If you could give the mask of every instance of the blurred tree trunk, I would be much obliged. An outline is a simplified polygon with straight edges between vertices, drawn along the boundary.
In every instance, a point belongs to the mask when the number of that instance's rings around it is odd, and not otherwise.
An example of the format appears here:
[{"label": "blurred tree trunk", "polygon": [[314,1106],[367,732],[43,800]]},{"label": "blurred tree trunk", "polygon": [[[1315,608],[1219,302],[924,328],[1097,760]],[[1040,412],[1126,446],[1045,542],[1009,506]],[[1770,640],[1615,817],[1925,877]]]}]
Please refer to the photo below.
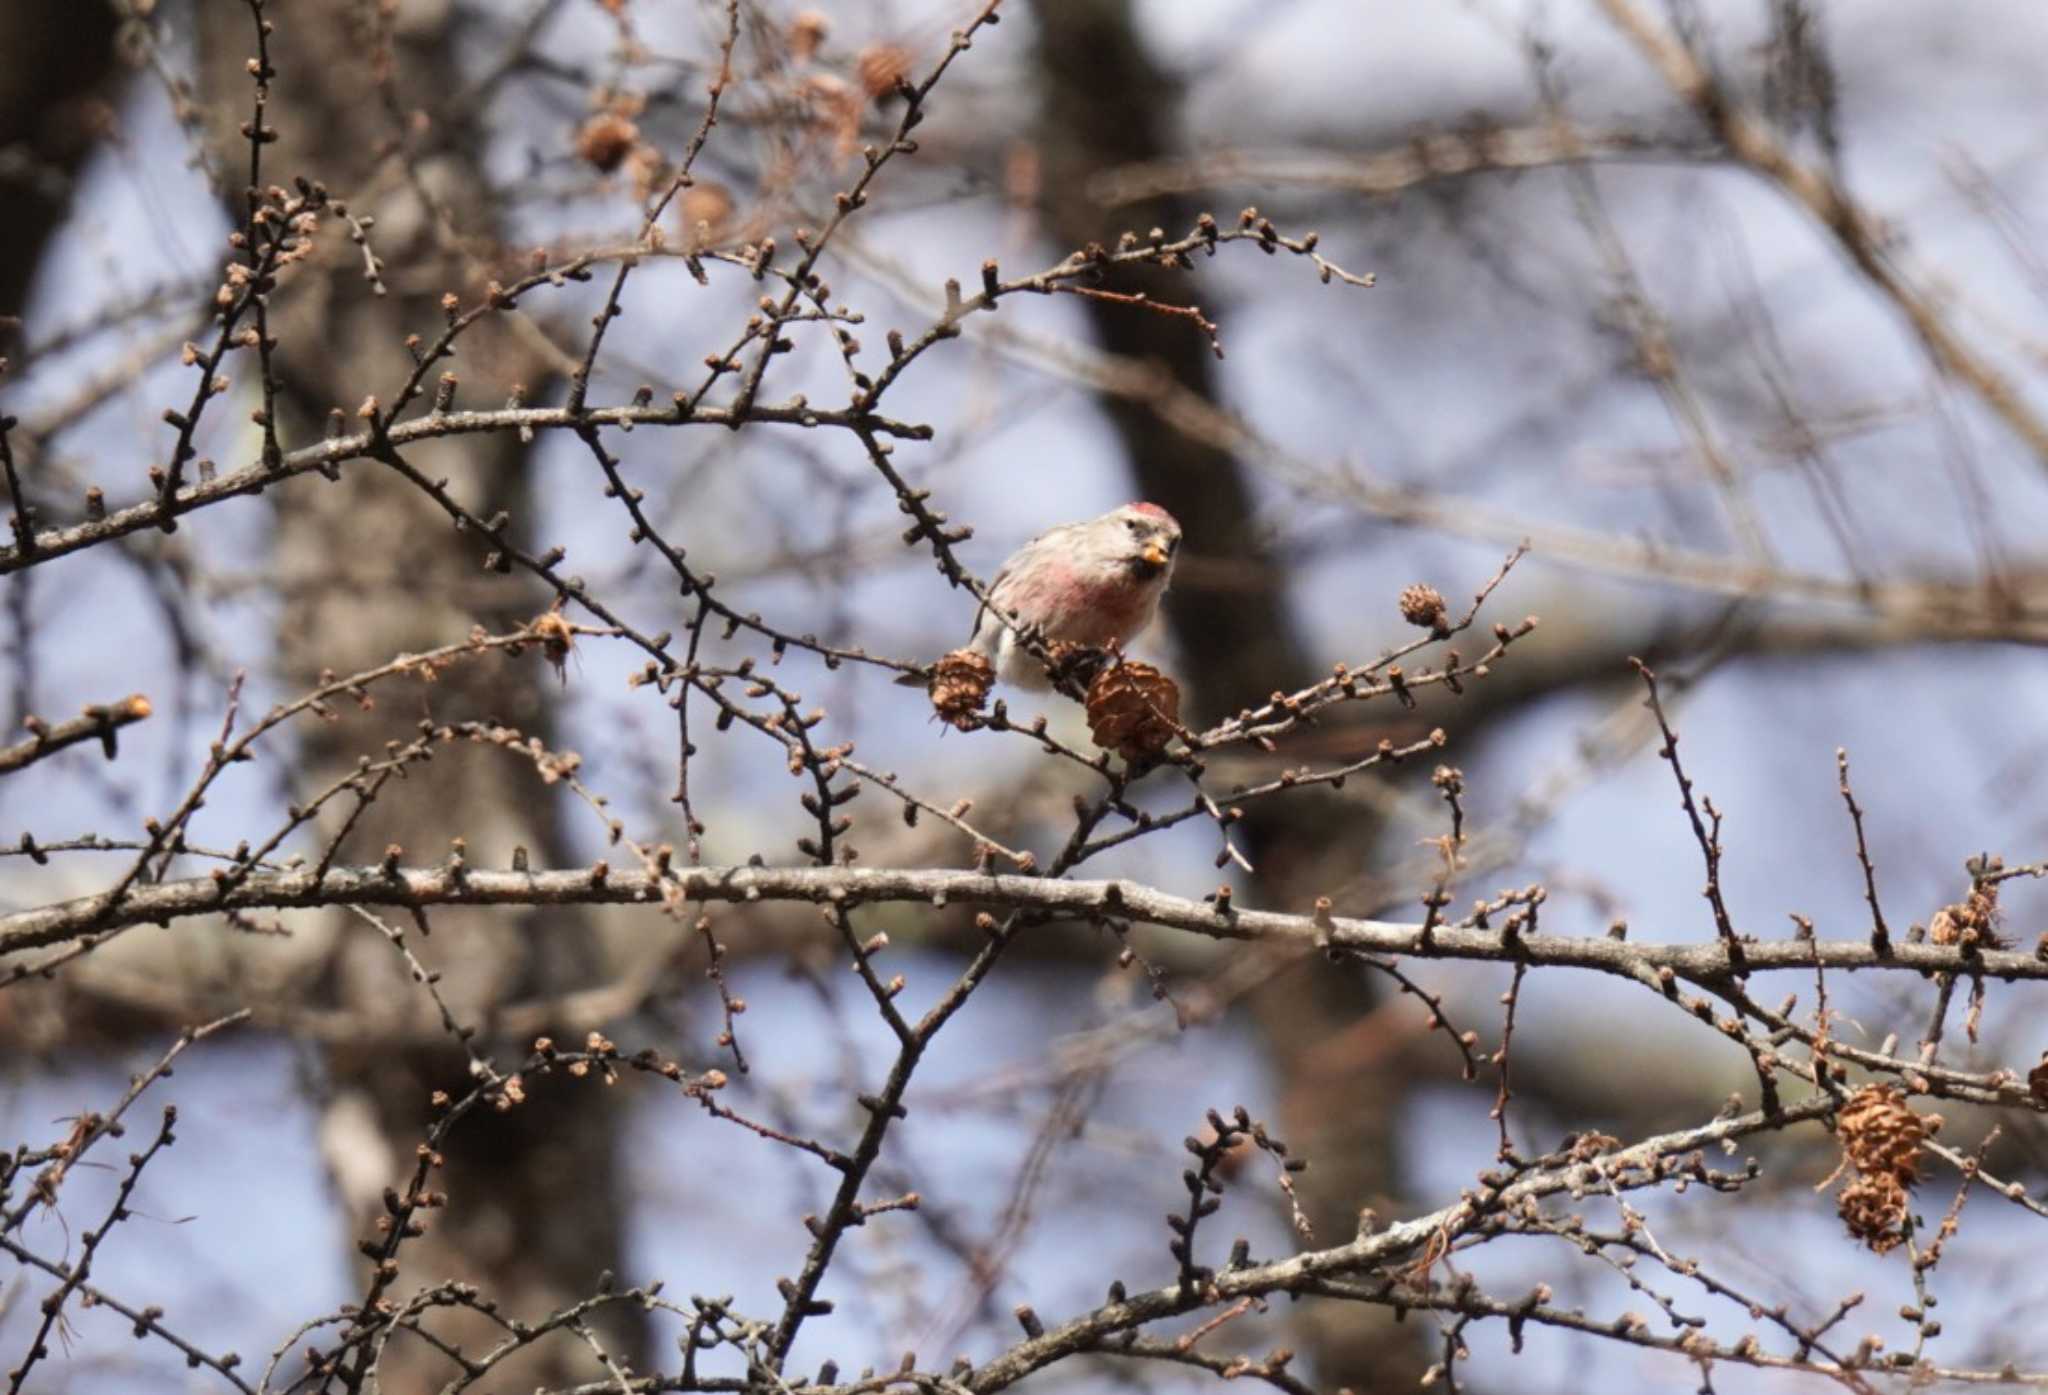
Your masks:
[{"label": "blurred tree trunk", "polygon": [[[1253,534],[1253,492],[1243,464],[1213,444],[1168,434],[1145,404],[1105,396],[1142,496],[1165,505],[1182,522],[1190,551],[1231,562],[1228,588],[1184,583],[1170,593],[1167,614],[1197,709],[1211,719],[1317,676],[1286,605],[1286,573]],[[1192,225],[1195,210],[1167,198],[1119,211],[1133,222],[1114,225],[1084,194],[1089,176],[1101,169],[1169,155],[1182,92],[1145,49],[1135,29],[1130,0],[1038,0],[1045,212],[1053,237],[1065,246],[1112,245],[1126,225],[1141,233],[1156,224],[1175,236]],[[1249,1009],[1269,1042],[1276,1074],[1287,1084],[1280,1134],[1312,1165],[1302,1178],[1303,1199],[1320,1244],[1341,1243],[1354,1233],[1362,1206],[1388,1214],[1396,1187],[1393,1129],[1400,1117],[1405,1081],[1387,1069],[1333,1070],[1322,1050],[1371,1011],[1375,995],[1361,976],[1310,959],[1279,975],[1252,996]],[[1368,863],[1379,829],[1361,805],[1317,795],[1250,805],[1239,831],[1254,864],[1257,904],[1300,911]],[[1379,1309],[1318,1309],[1307,1334],[1321,1385],[1369,1392],[1413,1389],[1425,1363],[1417,1344]],[[1186,322],[1091,299],[1092,326],[1105,349],[1134,360],[1152,362],[1204,397],[1216,397],[1211,348]],[[1213,289],[1183,273],[1147,268],[1113,273],[1109,286],[1178,304],[1213,297]]]},{"label": "blurred tree trunk", "polygon": [[[0,6],[0,204],[7,212],[0,220],[0,317],[20,317],[45,243],[69,210],[72,177],[110,124],[109,90],[114,75],[114,14],[101,0],[9,0]],[[12,336],[0,325],[0,353]]]},{"label": "blurred tree trunk", "polygon": [[[281,414],[286,448],[316,438],[330,408],[352,411],[370,393],[390,403],[410,365],[404,338],[438,331],[445,291],[474,304],[486,275],[503,274],[474,112],[445,109],[460,76],[461,17],[450,4],[271,5],[273,79],[266,119],[282,137],[263,151],[266,185],[313,178],[377,222],[372,238],[390,294],[374,296],[343,228],[322,229],[325,260],[295,271],[275,299],[271,324],[290,407]],[[293,689],[465,636],[473,625],[516,627],[546,605],[529,578],[483,572],[476,550],[450,546],[450,525],[438,507],[395,474],[361,461],[330,484],[311,477],[274,490],[274,565],[283,602],[277,668]],[[531,1321],[593,1292],[601,1270],[618,1269],[625,1239],[617,1095],[587,1083],[544,1087],[517,1109],[471,1116],[445,1148],[447,1210],[428,1213],[429,1231],[402,1251],[401,1294],[447,1279],[479,1282],[508,1315]],[[429,1005],[386,940],[357,921],[334,924],[321,988],[365,1020],[364,1046],[329,1053],[334,1094],[322,1132],[329,1163],[366,1236],[382,1211],[376,1191],[399,1180],[430,1121],[429,1092],[470,1088],[465,1055],[455,1044],[401,1051],[377,1045],[377,1024],[415,1021]],[[518,847],[546,866],[571,860],[556,799],[543,793],[531,766],[493,748],[456,748],[440,754],[371,806],[344,846],[343,860],[373,860],[394,842],[414,861],[437,860],[460,835],[479,865],[507,866]],[[420,719],[493,718],[550,741],[552,676],[532,663],[457,663],[430,687],[385,693],[377,706],[301,732],[300,794],[321,789],[393,740],[411,739]],[[567,991],[602,974],[602,945],[584,914],[535,910],[522,933],[438,911],[428,940],[409,937],[464,1022],[488,1024],[488,1006],[512,996]],[[223,168],[245,177],[254,28],[242,3],[198,3],[209,111]],[[531,516],[530,458],[514,435],[496,432],[443,443],[408,455],[486,516],[503,507],[519,525]],[[465,338],[458,360],[465,399],[501,401],[513,381],[539,389],[547,368],[503,328]],[[572,1384],[602,1375],[588,1351],[564,1338],[496,1374],[506,1388]],[[397,1341],[383,1365],[384,1389],[436,1389],[456,1368],[424,1343]],[[609,1308],[609,1349],[637,1363],[645,1343],[635,1319]],[[436,1321],[436,1330],[473,1346],[500,1329]],[[240,189],[229,190],[231,218],[243,217]],[[496,1043],[516,1060],[532,1043]]]}]

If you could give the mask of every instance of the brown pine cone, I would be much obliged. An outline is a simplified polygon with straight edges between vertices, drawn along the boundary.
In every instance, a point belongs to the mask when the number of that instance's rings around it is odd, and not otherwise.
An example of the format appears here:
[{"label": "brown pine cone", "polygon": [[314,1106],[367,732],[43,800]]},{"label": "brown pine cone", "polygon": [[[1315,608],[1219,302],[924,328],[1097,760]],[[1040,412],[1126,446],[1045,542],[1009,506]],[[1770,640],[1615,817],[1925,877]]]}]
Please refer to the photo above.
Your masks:
[{"label": "brown pine cone", "polygon": [[1950,945],[1959,943],[1970,947],[1996,949],[2004,946],[1995,929],[1999,916],[1997,882],[1980,883],[1962,902],[1940,908],[1929,924],[1929,939],[1936,944]]},{"label": "brown pine cone", "polygon": [[575,150],[579,156],[602,172],[609,173],[616,170],[639,142],[640,131],[636,124],[621,113],[610,111],[593,115],[580,129],[575,139]]},{"label": "brown pine cone", "polygon": [[1399,597],[1400,614],[1409,623],[1430,629],[1438,635],[1448,632],[1448,612],[1445,597],[1435,588],[1425,584],[1414,584],[1403,589]]},{"label": "brown pine cone", "polygon": [[1855,1092],[1837,1114],[1837,1134],[1848,1162],[1859,1171],[1867,1173],[1883,1172],[1897,1176],[1903,1184],[1910,1185],[1920,1176],[1921,1146],[1936,1127],[1931,1116],[1916,1115],[1906,1104],[1904,1092],[1893,1086],[1870,1085]]},{"label": "brown pine cone", "polygon": [[1908,1211],[1909,1196],[1905,1186],[1889,1173],[1862,1174],[1845,1186],[1838,1200],[1838,1213],[1852,1236],[1863,1241],[1876,1253],[1883,1254],[1903,1243],[1905,1238],[1902,1227]]},{"label": "brown pine cone", "polygon": [[1179,731],[1180,692],[1177,683],[1154,666],[1141,662],[1126,661],[1102,671],[1089,686],[1086,705],[1091,734],[1097,745],[1116,750],[1125,760],[1133,762],[1158,755]]},{"label": "brown pine cone", "polygon": [[903,46],[891,43],[876,43],[863,48],[855,58],[855,74],[864,92],[877,105],[896,95],[898,83],[907,79],[911,71],[912,56]]},{"label": "brown pine cone", "polygon": [[1047,644],[1047,652],[1050,663],[1050,675],[1056,685],[1070,679],[1085,689],[1113,660],[1111,653],[1104,649],[1071,641],[1052,641]]},{"label": "brown pine cone", "polygon": [[962,649],[949,652],[934,663],[927,692],[938,717],[959,730],[973,729],[994,679],[993,666],[988,658],[969,650]]}]

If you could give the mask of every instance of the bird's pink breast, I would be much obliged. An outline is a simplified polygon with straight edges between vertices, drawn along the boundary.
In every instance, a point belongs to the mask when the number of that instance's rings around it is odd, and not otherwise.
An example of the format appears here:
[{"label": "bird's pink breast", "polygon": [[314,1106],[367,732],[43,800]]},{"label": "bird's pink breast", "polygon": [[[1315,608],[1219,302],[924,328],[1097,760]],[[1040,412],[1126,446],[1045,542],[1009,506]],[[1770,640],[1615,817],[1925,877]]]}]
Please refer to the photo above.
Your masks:
[{"label": "bird's pink breast", "polygon": [[1131,638],[1148,617],[1152,587],[1124,576],[1081,572],[1060,563],[1047,563],[1016,584],[1014,597],[1001,598],[1019,610],[1024,621],[1041,625],[1050,638],[1102,647]]}]

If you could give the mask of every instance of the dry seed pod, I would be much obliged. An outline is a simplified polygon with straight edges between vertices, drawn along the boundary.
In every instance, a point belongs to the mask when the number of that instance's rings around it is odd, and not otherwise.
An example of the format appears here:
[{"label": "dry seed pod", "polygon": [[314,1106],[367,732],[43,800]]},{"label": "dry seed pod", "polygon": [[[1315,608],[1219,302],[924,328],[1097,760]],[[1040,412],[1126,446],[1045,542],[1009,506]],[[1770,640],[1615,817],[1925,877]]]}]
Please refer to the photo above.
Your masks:
[{"label": "dry seed pod", "polygon": [[1903,1092],[1892,1086],[1870,1085],[1855,1092],[1837,1115],[1837,1133],[1848,1162],[1861,1173],[1889,1173],[1908,1186],[1919,1177],[1921,1145],[1936,1128],[1931,1117],[1920,1116],[1907,1107]]},{"label": "dry seed pod", "polygon": [[1838,1213],[1852,1236],[1865,1242],[1873,1252],[1883,1254],[1898,1246],[1905,1239],[1902,1227],[1907,1213],[1908,1193],[1898,1179],[1887,1173],[1860,1174],[1844,1188],[1838,1200]]},{"label": "dry seed pod", "polygon": [[817,9],[807,9],[795,16],[790,23],[788,34],[790,55],[796,62],[806,62],[813,58],[829,34],[830,22],[826,14]]},{"label": "dry seed pod", "polygon": [[1158,755],[1178,731],[1180,695],[1177,683],[1155,667],[1141,662],[1126,661],[1101,671],[1090,685],[1085,703],[1091,733],[1097,745],[1116,750],[1128,762]]},{"label": "dry seed pod", "polygon": [[1979,948],[2001,948],[2002,942],[1994,930],[1999,914],[1997,882],[1981,884],[1962,901],[1942,908],[1931,919],[1928,938],[1938,944],[1959,944]]},{"label": "dry seed pod", "polygon": [[1887,1085],[1868,1085],[1853,1094],[1837,1114],[1836,1132],[1843,1151],[1843,1164],[1836,1170],[1853,1169],[1856,1174],[1844,1187],[1838,1201],[1838,1213],[1853,1236],[1864,1241],[1875,1252],[1884,1253],[1902,1243],[1910,1189],[1919,1178],[1923,1143],[1940,1128],[1940,1116],[1915,1114],[1907,1105],[1903,1090]]},{"label": "dry seed pod", "polygon": [[1054,640],[1046,645],[1050,673],[1055,682],[1070,679],[1084,687],[1091,683],[1113,659],[1108,650],[1071,641]]},{"label": "dry seed pod", "polygon": [[591,117],[580,129],[575,139],[575,148],[577,155],[602,172],[609,173],[617,170],[639,141],[639,129],[635,122],[616,112],[602,112]]},{"label": "dry seed pod", "polygon": [[908,78],[912,60],[909,51],[900,45],[877,42],[862,49],[855,59],[856,77],[868,98],[878,104],[895,95],[898,82]]},{"label": "dry seed pod", "polygon": [[527,627],[529,633],[540,641],[543,657],[555,670],[559,679],[566,682],[566,661],[575,648],[574,630],[559,608],[555,607],[535,618]]},{"label": "dry seed pod", "polygon": [[1448,613],[1446,600],[1436,588],[1423,584],[1414,584],[1403,589],[1399,597],[1400,614],[1410,623],[1440,633],[1448,630]]},{"label": "dry seed pod", "polygon": [[927,690],[935,712],[938,717],[959,730],[968,730],[981,710],[994,679],[993,667],[989,659],[969,650],[962,649],[948,652],[933,664]]}]

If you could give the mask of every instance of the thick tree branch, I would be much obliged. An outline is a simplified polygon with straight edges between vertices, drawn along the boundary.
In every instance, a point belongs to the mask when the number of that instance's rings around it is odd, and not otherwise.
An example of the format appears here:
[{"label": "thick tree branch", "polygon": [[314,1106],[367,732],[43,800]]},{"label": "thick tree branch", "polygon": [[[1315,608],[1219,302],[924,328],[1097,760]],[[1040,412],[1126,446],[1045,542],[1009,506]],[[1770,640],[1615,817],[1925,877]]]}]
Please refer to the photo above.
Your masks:
[{"label": "thick tree branch", "polygon": [[671,867],[665,875],[598,864],[585,870],[487,871],[464,867],[369,866],[253,875],[230,884],[207,877],[135,887],[113,911],[100,915],[105,897],[89,896],[0,917],[0,954],[47,946],[122,927],[247,909],[328,906],[509,906],[661,903],[668,895],[707,903],[806,902],[839,906],[896,903],[997,906],[1069,918],[1111,917],[1230,940],[1320,949],[1599,970],[1661,986],[1665,974],[1712,985],[1752,971],[1890,969],[2048,982],[2048,960],[2031,953],[1923,943],[1874,948],[1867,940],[1741,940],[1734,942],[1658,943],[1600,937],[1513,934],[1497,928],[1466,928],[1254,910],[1179,897],[1132,882],[1064,880],[955,870],[792,867]]}]

